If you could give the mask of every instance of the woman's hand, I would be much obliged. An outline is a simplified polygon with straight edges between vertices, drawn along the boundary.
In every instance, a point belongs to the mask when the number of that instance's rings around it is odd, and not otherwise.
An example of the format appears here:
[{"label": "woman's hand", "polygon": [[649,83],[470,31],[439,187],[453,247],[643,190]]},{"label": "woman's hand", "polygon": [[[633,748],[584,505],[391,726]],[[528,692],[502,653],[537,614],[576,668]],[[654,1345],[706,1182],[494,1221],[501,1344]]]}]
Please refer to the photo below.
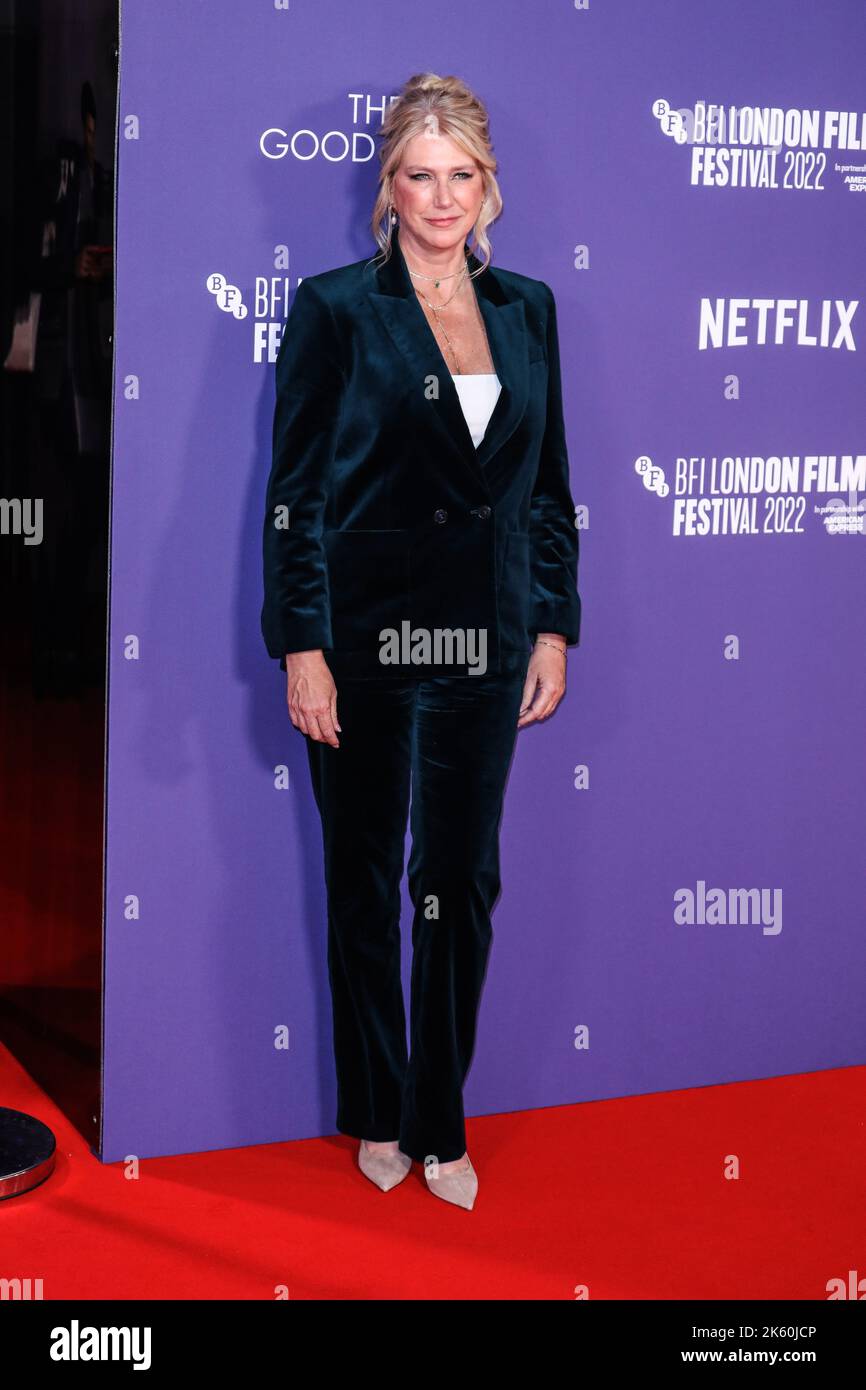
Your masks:
[{"label": "woman's hand", "polygon": [[340,747],[336,734],[340,729],[337,714],[337,692],[333,677],[321,649],[286,654],[287,682],[287,703],[292,722],[300,731],[316,741],[326,742],[336,748]]},{"label": "woman's hand", "polygon": [[549,717],[557,707],[566,690],[566,673],[565,638],[559,634],[540,633],[536,644],[530,657],[517,727],[521,728],[535,721]]}]

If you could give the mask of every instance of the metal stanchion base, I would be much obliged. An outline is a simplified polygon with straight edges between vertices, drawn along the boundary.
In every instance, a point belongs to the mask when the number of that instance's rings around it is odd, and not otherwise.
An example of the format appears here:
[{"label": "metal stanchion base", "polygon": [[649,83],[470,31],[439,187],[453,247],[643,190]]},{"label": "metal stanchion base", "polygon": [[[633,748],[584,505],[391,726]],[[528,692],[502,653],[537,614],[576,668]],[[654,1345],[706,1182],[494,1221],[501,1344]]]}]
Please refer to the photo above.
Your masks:
[{"label": "metal stanchion base", "polygon": [[0,1200],[27,1192],[45,1181],[55,1168],[56,1142],[52,1131],[40,1121],[23,1112],[0,1107]]}]

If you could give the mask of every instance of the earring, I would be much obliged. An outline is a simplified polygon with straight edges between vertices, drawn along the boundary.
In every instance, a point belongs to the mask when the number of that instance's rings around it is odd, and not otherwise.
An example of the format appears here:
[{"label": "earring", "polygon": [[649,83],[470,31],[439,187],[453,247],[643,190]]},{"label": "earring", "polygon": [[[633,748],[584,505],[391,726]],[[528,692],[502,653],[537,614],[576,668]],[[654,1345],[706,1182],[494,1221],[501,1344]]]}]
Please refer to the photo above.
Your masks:
[{"label": "earring", "polygon": [[390,221],[392,226],[396,224],[397,220],[397,215],[394,209],[393,204],[390,207]]}]

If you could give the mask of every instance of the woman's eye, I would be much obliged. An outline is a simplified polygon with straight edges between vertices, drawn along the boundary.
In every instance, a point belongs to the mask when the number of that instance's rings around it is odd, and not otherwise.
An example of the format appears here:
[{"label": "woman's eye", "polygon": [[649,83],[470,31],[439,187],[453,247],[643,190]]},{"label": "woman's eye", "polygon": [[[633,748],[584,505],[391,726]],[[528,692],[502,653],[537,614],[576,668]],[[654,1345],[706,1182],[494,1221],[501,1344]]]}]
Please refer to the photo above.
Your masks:
[{"label": "woman's eye", "polygon": [[[473,175],[471,171],[457,171],[454,176],[462,180],[472,179]],[[430,177],[427,173],[422,171],[409,176],[412,181],[418,181]]]}]

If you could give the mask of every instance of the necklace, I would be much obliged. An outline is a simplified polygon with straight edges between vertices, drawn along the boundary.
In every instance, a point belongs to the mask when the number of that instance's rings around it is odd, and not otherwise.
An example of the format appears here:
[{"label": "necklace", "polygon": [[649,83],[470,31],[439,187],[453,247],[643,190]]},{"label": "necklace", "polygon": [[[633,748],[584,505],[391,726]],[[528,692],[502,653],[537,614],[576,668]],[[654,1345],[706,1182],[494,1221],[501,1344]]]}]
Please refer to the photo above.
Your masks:
[{"label": "necklace", "polygon": [[460,366],[455,349],[447,332],[439,317],[439,312],[450,304],[462,286],[463,278],[468,272],[468,267],[465,263],[462,272],[457,272],[461,277],[457,286],[448,299],[439,305],[433,304],[426,296],[420,288],[415,287],[417,293],[432,310],[437,326],[441,331],[454,358],[457,373],[460,374]]},{"label": "necklace", "polygon": [[437,277],[421,274],[410,269],[408,273],[415,278],[434,282],[434,287],[438,288],[442,280],[449,279],[461,274],[461,270]]},{"label": "necklace", "polygon": [[[466,268],[467,263],[464,258],[464,263],[461,268],[453,272],[436,276],[426,275],[420,272],[413,271],[406,260],[407,268],[411,276],[415,278],[433,282],[435,288],[439,288],[441,281],[461,275]],[[404,260],[406,259],[404,251]]]}]

